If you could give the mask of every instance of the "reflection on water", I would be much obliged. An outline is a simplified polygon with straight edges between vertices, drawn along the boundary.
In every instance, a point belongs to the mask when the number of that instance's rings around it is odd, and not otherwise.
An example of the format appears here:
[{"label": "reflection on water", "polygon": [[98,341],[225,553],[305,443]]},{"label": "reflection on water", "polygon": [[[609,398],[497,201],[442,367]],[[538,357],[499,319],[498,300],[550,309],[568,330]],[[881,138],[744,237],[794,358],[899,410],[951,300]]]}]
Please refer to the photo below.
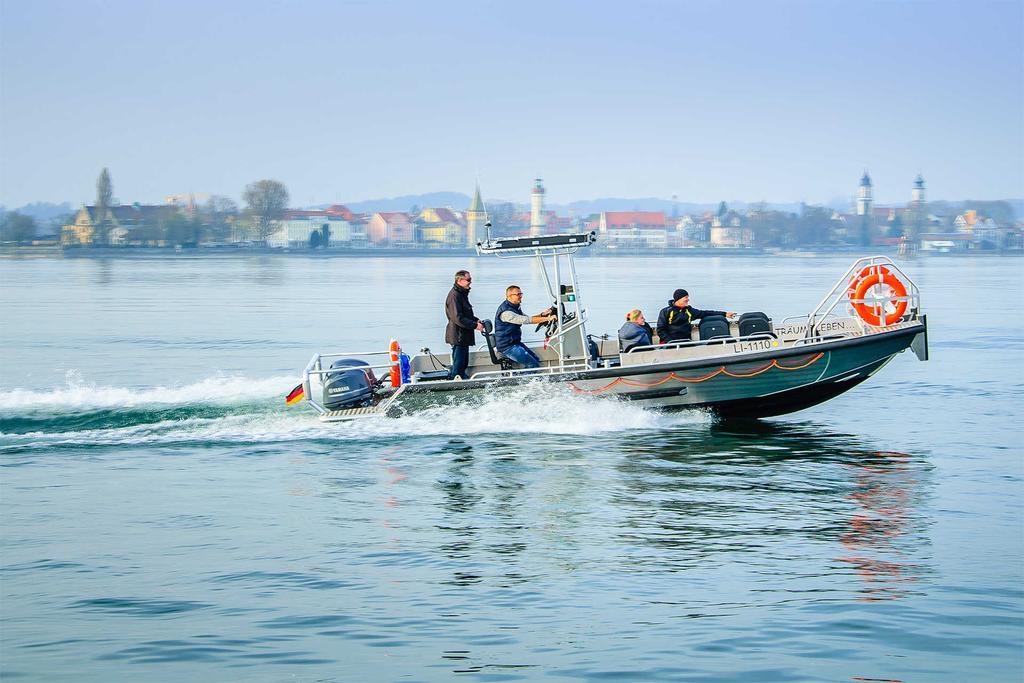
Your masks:
[{"label": "reflection on water", "polygon": [[[834,589],[852,569],[859,583],[847,587],[866,600],[897,599],[927,574],[927,524],[919,507],[927,489],[929,464],[919,456],[873,450],[853,435],[825,431],[815,425],[755,424],[717,424],[705,429],[666,430],[590,439],[586,445],[550,437],[532,453],[496,443],[450,439],[430,455],[443,461],[433,485],[437,510],[427,516],[436,519],[437,553],[457,564],[447,582],[452,585],[489,584],[508,586],[538,572],[535,554],[543,549],[545,571],[570,572],[583,566],[635,573],[677,573],[735,562],[755,562],[766,575],[791,573],[794,553],[820,564],[800,569]],[[404,483],[411,475],[401,465],[389,464],[388,477]],[[385,504],[398,507],[403,503],[390,498]],[[467,561],[480,570],[466,570]]]},{"label": "reflection on water", "polygon": [[255,285],[276,287],[281,286],[286,282],[286,276],[289,271],[286,259],[270,256],[255,256],[244,259],[244,271],[245,280]]},{"label": "reflection on water", "polygon": [[849,465],[855,479],[855,489],[848,497],[859,505],[849,520],[849,531],[842,536],[841,543],[848,552],[837,559],[851,565],[864,581],[863,600],[885,600],[903,597],[908,593],[908,585],[919,581],[925,570],[920,564],[906,561],[911,545],[918,545],[922,542],[914,539],[925,538],[923,524],[914,512],[915,503],[919,496],[918,477],[909,461],[910,455],[890,452],[876,452],[867,460]]},{"label": "reflection on water", "polygon": [[114,266],[113,259],[105,258],[99,258],[91,261],[94,266],[94,275],[95,283],[101,287],[105,287],[110,285],[113,279],[113,268]]}]

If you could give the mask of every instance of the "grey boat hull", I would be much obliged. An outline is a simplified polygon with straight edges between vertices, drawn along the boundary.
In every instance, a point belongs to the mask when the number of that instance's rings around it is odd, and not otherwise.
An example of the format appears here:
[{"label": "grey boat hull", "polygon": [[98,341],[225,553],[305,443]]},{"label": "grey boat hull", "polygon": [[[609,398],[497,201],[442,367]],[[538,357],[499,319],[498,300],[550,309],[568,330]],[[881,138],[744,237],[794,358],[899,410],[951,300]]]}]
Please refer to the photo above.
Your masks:
[{"label": "grey boat hull", "polygon": [[728,418],[758,418],[787,414],[824,402],[858,385],[919,339],[926,345],[926,323],[924,319],[863,336],[758,352],[603,368],[543,376],[415,383],[404,386],[381,411],[393,417],[431,407],[452,405],[480,400],[485,392],[540,381],[560,384],[581,395],[615,398],[662,410],[704,409]]}]

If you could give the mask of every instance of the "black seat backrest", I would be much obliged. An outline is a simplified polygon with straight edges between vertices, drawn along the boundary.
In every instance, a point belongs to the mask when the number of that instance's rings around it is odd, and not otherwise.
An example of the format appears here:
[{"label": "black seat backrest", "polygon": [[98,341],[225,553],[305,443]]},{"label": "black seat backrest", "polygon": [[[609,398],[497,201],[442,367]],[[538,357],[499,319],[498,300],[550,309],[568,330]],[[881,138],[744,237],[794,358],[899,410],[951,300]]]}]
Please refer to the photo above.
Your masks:
[{"label": "black seat backrest", "polygon": [[741,337],[756,335],[774,336],[771,324],[766,314],[762,312],[748,312],[741,315],[738,323],[739,333]]},{"label": "black seat backrest", "polygon": [[701,340],[707,340],[727,338],[731,336],[728,320],[723,316],[713,315],[715,316],[707,316],[700,321],[699,328],[699,335]]},{"label": "black seat backrest", "polygon": [[484,329],[483,334],[487,343],[490,359],[494,365],[501,365],[497,352],[493,332],[493,323],[489,320],[483,320],[482,322]]},{"label": "black seat backrest", "polygon": [[512,361],[497,351],[495,338],[493,332],[493,324],[491,320],[483,320],[482,323],[484,328],[483,333],[486,341],[491,362],[505,370],[514,368]]}]

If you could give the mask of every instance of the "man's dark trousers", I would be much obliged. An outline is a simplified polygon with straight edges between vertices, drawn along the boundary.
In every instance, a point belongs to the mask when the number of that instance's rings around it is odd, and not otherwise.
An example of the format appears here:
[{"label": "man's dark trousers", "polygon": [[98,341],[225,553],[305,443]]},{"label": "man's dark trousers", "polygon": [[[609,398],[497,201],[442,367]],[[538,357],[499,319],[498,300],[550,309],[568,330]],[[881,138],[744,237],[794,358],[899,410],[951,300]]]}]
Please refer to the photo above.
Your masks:
[{"label": "man's dark trousers", "polygon": [[453,380],[457,375],[463,379],[468,379],[466,372],[468,366],[469,356],[469,347],[462,345],[453,345],[451,359],[452,360],[448,379]]}]

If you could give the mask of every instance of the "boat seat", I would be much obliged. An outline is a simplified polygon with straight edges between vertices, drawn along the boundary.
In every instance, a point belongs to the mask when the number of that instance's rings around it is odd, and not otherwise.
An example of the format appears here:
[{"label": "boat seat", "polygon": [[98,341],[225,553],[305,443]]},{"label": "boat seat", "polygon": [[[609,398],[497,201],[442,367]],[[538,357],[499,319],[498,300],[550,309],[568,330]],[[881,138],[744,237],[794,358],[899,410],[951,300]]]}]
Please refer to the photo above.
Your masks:
[{"label": "boat seat", "polygon": [[704,341],[713,340],[724,340],[732,337],[728,320],[723,316],[717,315],[713,315],[702,318],[698,326],[700,340]]},{"label": "boat seat", "polygon": [[757,336],[770,337],[775,337],[770,321],[766,314],[762,312],[748,312],[743,314],[739,317],[738,326],[738,330],[741,337]]},{"label": "boat seat", "polygon": [[495,365],[499,366],[502,370],[512,370],[517,369],[518,365],[498,351],[496,347],[496,343],[493,332],[493,323],[489,320],[483,320],[482,323],[484,328],[483,333],[486,341],[491,362]]}]

